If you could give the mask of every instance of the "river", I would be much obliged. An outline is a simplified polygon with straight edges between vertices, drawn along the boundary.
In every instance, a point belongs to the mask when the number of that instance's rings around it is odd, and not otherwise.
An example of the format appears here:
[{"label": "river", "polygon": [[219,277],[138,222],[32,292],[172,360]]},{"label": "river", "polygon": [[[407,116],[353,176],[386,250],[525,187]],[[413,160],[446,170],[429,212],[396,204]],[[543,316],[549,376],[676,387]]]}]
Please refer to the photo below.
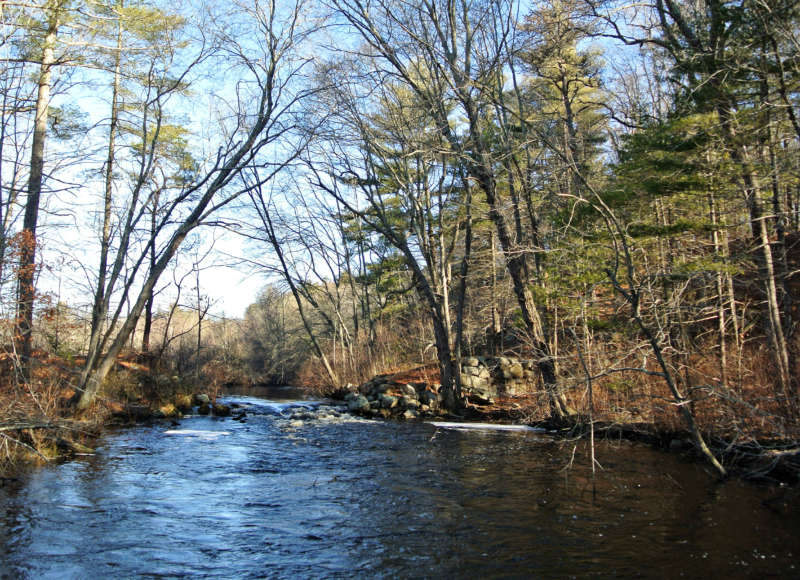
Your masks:
[{"label": "river", "polygon": [[272,389],[229,396],[226,400],[247,406],[247,421],[198,416],[183,419],[177,427],[167,423],[139,426],[107,434],[94,455],[31,470],[0,486],[0,570],[3,578],[423,578],[667,578],[800,577],[800,513],[797,489],[752,484],[736,480],[717,484],[702,465],[625,441],[600,441],[596,452],[603,469],[592,479],[584,443],[558,441],[543,433],[452,430],[423,423],[378,422],[339,417],[296,419],[299,406],[315,407],[319,402],[299,400],[292,390]]}]

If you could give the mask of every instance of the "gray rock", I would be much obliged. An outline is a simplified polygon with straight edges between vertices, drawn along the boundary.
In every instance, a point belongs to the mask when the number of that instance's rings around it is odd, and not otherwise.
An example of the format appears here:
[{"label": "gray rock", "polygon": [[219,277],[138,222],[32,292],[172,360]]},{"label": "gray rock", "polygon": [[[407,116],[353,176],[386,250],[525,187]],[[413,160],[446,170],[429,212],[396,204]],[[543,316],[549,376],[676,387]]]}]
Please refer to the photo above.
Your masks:
[{"label": "gray rock", "polygon": [[380,395],[380,404],[382,408],[386,409],[390,409],[395,408],[398,404],[398,399],[390,395],[382,394],[384,395]]},{"label": "gray rock", "polygon": [[385,393],[389,390],[390,390],[392,386],[388,383],[379,383],[381,384],[377,384],[374,388],[374,392],[377,394],[381,394]]},{"label": "gray rock", "polygon": [[222,417],[230,416],[231,412],[231,408],[224,404],[218,403],[212,404],[212,410],[214,415]]},{"label": "gray rock", "polygon": [[409,410],[404,411],[404,412],[401,416],[403,419],[408,420],[413,420],[418,418],[419,417],[418,413],[414,410],[409,409]]},{"label": "gray rock", "polygon": [[426,405],[432,408],[436,408],[439,403],[439,399],[438,394],[430,390],[425,390],[420,393],[419,397],[419,401],[424,405]]},{"label": "gray rock", "polygon": [[193,400],[194,400],[194,404],[199,406],[202,405],[207,405],[211,403],[210,397],[206,394],[202,393],[200,394],[195,394]]},{"label": "gray rock", "polygon": [[476,377],[463,375],[461,376],[462,382],[462,386],[469,390],[480,389],[484,389],[488,388],[489,384],[488,380],[481,377]]},{"label": "gray rock", "polygon": [[203,415],[209,415],[211,411],[211,407],[209,404],[205,403],[206,404],[201,404],[198,408],[198,414]]},{"label": "gray rock", "polygon": [[494,403],[494,399],[488,393],[482,392],[472,392],[468,394],[467,399],[472,403],[479,405],[490,405]]},{"label": "gray rock", "polygon": [[479,359],[475,357],[466,357],[462,362],[462,366],[467,367],[478,367],[480,363]]},{"label": "gray rock", "polygon": [[408,396],[402,396],[399,401],[400,407],[404,409],[415,409],[419,407],[419,403],[416,398],[406,397]]},{"label": "gray rock", "polygon": [[467,367],[462,370],[464,370],[463,374],[476,377],[485,378],[489,378],[490,374],[488,370],[484,367]]},{"label": "gray rock", "polygon": [[417,396],[417,391],[413,386],[409,384],[405,384],[400,387],[400,391],[407,397],[411,397],[416,398]]},{"label": "gray rock", "polygon": [[361,411],[365,411],[370,409],[370,403],[367,398],[362,395],[358,395],[348,401],[348,410],[356,412]]}]

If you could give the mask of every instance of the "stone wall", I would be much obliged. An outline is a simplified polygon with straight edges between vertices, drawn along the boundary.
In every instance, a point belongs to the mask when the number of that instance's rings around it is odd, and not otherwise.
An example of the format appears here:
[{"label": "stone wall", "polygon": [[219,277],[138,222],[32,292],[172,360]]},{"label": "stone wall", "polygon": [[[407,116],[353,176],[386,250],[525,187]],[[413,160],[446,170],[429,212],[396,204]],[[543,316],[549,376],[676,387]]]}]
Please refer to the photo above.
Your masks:
[{"label": "stone wall", "polygon": [[526,393],[535,390],[537,376],[535,362],[530,360],[507,357],[468,357],[462,360],[462,372],[461,377],[462,387],[466,395],[474,399],[482,399],[488,401],[499,395],[516,395]]},{"label": "stone wall", "polygon": [[345,397],[349,410],[368,416],[380,416],[386,418],[393,416],[412,419],[422,416],[433,416],[439,411],[441,401],[438,392],[438,385],[428,385],[423,382],[404,383],[396,381],[389,375],[379,375],[359,386],[357,392],[351,392]]},{"label": "stone wall", "polygon": [[[349,384],[345,400],[350,411],[367,416],[398,417],[409,419],[436,415],[440,410],[442,402],[438,384],[428,384],[424,382],[405,382],[392,375],[378,375],[356,388]],[[535,391],[537,374],[534,361],[509,357],[469,357],[462,360],[462,372],[461,376],[463,392],[469,402],[481,405],[492,404],[497,396],[522,394]]]}]

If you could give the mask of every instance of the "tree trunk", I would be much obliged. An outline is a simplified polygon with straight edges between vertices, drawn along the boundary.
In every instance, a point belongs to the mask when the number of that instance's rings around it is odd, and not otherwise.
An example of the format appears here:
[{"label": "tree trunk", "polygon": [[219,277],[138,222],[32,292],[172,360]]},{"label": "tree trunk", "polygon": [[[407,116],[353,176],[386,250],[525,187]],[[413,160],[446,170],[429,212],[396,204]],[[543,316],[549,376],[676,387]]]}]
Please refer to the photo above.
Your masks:
[{"label": "tree trunk", "polygon": [[563,420],[567,413],[566,406],[562,398],[558,396],[555,362],[547,342],[547,337],[541,316],[528,286],[527,264],[525,254],[514,250],[506,221],[499,209],[494,178],[484,167],[473,164],[472,169],[485,195],[490,208],[489,215],[495,226],[505,259],[506,267],[512,280],[514,293],[519,305],[525,327],[530,335],[537,360],[537,364],[544,386],[549,398],[552,415],[559,420]]},{"label": "tree trunk", "polygon": [[52,75],[52,70],[55,65],[54,51],[60,20],[61,3],[55,3],[47,6],[48,26],[42,50],[31,152],[30,170],[23,224],[18,277],[18,307],[16,335],[18,343],[17,349],[22,359],[22,366],[26,381],[30,376],[30,368],[32,349],[32,334],[35,293],[35,269],[37,237],[36,233],[43,178],[44,154],[47,131]]},{"label": "tree trunk", "polygon": [[[111,109],[105,173],[105,185],[103,201],[103,220],[101,234],[101,244],[98,271],[98,276],[92,311],[90,342],[87,359],[87,368],[91,367],[94,361],[90,360],[96,355],[105,319],[107,301],[106,287],[109,251],[110,247],[113,194],[113,175],[115,160],[115,143],[117,130],[119,107],[118,98],[120,86],[121,70],[122,26],[122,18],[118,15],[117,32],[117,44],[114,59],[114,75],[112,84]],[[122,0],[118,0],[116,8],[122,8]]]},{"label": "tree trunk", "polygon": [[761,187],[757,176],[752,168],[746,146],[739,144],[731,105],[719,102],[716,106],[724,139],[732,159],[739,167],[745,200],[750,213],[751,229],[754,241],[757,245],[757,261],[759,265],[761,281],[764,285],[767,325],[767,334],[770,341],[777,372],[777,381],[776,390],[778,396],[789,409],[793,408],[795,396],[791,393],[789,356],[782,323],[771,242],[769,236],[767,221],[762,213],[761,202]]}]

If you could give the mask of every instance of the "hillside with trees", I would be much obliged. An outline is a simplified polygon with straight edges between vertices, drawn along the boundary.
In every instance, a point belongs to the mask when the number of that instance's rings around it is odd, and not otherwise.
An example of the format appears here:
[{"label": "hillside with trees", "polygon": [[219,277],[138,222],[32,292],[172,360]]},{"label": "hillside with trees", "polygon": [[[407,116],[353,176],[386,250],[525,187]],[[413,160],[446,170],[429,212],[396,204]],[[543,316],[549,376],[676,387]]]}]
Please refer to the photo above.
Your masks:
[{"label": "hillside with trees", "polygon": [[[101,417],[120,401],[156,400],[175,391],[236,383],[296,384],[329,394],[382,373],[412,370],[437,385],[445,408],[457,415],[471,404],[460,377],[464,358],[510,355],[534,361],[537,389],[505,402],[519,409],[516,419],[563,425],[647,425],[654,433],[688,432],[695,447],[721,475],[745,453],[795,454],[800,410],[800,334],[797,327],[800,254],[800,6],[788,0],[625,3],[617,0],[476,1],[300,0],[291,5],[259,0],[203,4],[152,0],[2,2],[0,150],[0,296],[2,300],[2,397],[3,447],[35,446],[37,436],[21,429],[73,417]],[[269,280],[239,319],[217,313],[200,273],[223,263]],[[233,236],[246,250],[222,259],[210,239]],[[44,281],[65,278],[78,293],[43,292]]]}]

